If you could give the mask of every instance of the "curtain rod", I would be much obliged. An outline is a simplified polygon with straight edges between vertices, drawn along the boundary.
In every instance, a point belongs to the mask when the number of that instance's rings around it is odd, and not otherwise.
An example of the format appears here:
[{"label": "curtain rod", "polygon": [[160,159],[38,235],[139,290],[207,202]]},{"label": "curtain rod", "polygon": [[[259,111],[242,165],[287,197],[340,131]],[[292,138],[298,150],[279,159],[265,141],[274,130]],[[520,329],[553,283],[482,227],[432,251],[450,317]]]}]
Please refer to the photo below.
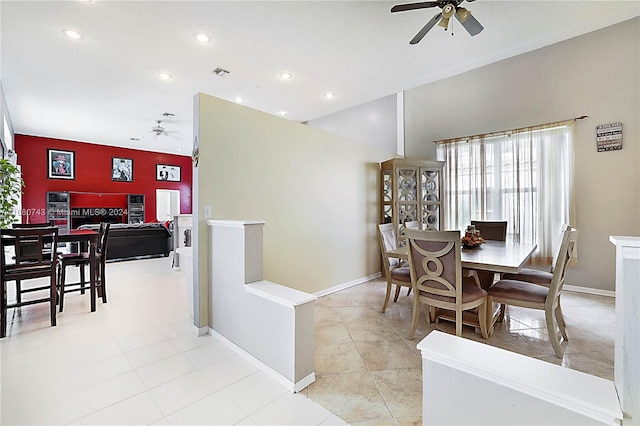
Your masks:
[{"label": "curtain rod", "polygon": [[439,144],[445,144],[468,140],[475,138],[481,138],[501,136],[521,132],[541,129],[544,128],[554,127],[564,125],[588,118],[587,114],[575,118],[532,126],[528,126],[514,129],[495,132],[481,134],[468,136],[437,140],[432,142]]}]

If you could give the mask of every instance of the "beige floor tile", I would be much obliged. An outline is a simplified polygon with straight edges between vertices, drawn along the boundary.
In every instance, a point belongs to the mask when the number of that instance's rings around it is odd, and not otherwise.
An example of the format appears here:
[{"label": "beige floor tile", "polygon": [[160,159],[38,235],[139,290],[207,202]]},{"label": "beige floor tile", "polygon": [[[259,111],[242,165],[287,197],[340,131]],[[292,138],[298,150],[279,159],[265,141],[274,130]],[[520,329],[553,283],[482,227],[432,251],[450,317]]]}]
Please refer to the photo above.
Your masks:
[{"label": "beige floor tile", "polygon": [[396,339],[392,341],[378,340],[355,342],[357,348],[368,369],[373,372],[382,370],[386,370],[402,368],[420,368],[422,361],[421,355],[416,351],[414,351],[409,347],[400,339]]},{"label": "beige floor tile", "polygon": [[367,367],[356,346],[352,341],[336,344],[326,344],[318,345],[315,350],[315,370],[316,374],[334,374],[366,371]]},{"label": "beige floor tile", "polygon": [[333,375],[318,375],[315,382],[309,386],[309,397],[345,421],[351,424],[358,422],[380,419],[388,419],[392,418],[391,414],[377,388],[372,376],[367,372],[358,372]]},{"label": "beige floor tile", "polygon": [[422,370],[419,366],[418,368],[402,369],[391,369],[380,371],[376,371],[372,373],[377,385],[393,416],[397,419],[401,418],[411,422],[420,422],[422,417]]}]

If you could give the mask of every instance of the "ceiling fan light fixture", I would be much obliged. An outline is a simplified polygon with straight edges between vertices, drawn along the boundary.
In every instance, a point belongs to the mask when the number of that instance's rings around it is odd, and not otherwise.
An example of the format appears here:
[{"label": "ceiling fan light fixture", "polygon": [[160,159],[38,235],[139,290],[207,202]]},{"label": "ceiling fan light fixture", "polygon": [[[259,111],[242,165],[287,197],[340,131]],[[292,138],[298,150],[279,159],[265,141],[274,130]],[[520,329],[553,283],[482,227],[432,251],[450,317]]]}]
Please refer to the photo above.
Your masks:
[{"label": "ceiling fan light fixture", "polygon": [[461,23],[465,22],[468,17],[469,17],[470,13],[467,9],[461,7],[457,9],[456,14],[458,18]]},{"label": "ceiling fan light fixture", "polygon": [[447,30],[449,22],[449,18],[443,16],[443,17],[438,24],[438,26],[442,27],[446,30]]},{"label": "ceiling fan light fixture", "polygon": [[450,18],[454,15],[456,11],[456,7],[452,4],[448,4],[443,7],[442,12],[443,17],[448,19]]}]

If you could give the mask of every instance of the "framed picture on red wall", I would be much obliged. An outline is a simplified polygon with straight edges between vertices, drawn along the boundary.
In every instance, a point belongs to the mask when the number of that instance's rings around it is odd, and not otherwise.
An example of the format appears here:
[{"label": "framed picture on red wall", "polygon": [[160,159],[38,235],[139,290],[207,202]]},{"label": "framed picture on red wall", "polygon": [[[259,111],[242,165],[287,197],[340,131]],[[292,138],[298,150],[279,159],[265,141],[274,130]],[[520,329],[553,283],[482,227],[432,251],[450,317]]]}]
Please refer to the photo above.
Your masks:
[{"label": "framed picture on red wall", "polygon": [[64,179],[75,180],[75,151],[70,151],[51,149],[47,149],[48,163],[48,178],[53,179]]},{"label": "framed picture on red wall", "polygon": [[116,157],[112,157],[112,181],[133,182],[133,159],[122,158]]},{"label": "framed picture on red wall", "polygon": [[156,180],[160,181],[181,182],[181,170],[180,166],[169,165],[157,164],[156,167]]}]

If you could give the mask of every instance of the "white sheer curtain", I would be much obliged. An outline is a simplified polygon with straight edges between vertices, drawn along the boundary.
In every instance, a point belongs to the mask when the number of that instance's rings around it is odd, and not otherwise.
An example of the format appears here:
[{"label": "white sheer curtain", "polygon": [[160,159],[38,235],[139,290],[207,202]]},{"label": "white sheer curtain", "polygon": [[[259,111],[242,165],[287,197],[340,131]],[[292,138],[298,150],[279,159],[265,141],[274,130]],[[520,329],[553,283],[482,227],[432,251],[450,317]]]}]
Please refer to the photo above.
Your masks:
[{"label": "white sheer curtain", "polygon": [[437,149],[438,160],[446,161],[443,175],[446,229],[464,229],[473,220],[508,220],[508,238],[537,243],[538,248],[533,260],[545,264],[552,259],[558,247],[562,224],[574,224],[573,181],[573,121],[489,134],[439,142]]}]

